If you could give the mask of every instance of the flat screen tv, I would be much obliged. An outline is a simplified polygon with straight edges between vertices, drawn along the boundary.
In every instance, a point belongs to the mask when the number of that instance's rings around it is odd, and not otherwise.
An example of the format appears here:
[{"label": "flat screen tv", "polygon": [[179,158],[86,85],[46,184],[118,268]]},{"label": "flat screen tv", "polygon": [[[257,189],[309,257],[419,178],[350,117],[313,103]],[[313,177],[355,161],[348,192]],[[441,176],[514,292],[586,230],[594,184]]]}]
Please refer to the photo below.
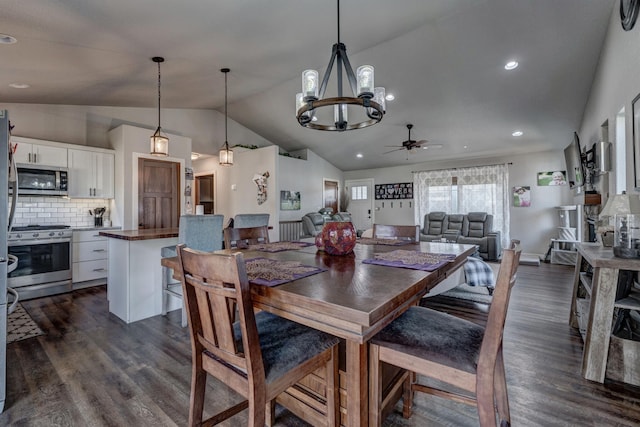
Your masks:
[{"label": "flat screen tv", "polygon": [[564,149],[564,153],[567,171],[567,178],[570,188],[576,188],[584,185],[584,167],[578,134],[574,131],[574,137],[572,142]]}]

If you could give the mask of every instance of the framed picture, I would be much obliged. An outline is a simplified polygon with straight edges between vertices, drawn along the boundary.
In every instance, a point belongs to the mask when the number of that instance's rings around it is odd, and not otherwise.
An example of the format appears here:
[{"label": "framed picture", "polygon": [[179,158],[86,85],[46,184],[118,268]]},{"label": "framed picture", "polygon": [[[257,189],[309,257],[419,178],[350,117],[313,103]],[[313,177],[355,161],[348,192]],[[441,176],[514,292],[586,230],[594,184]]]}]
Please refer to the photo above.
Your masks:
[{"label": "framed picture", "polygon": [[413,183],[396,183],[392,184],[381,184],[375,185],[375,200],[402,199],[413,199]]},{"label": "framed picture", "polygon": [[512,193],[513,195],[513,207],[530,207],[531,203],[530,194],[530,186],[515,186]]},{"label": "framed picture", "polygon": [[282,190],[280,198],[280,210],[301,210],[301,203],[300,192],[292,191],[288,191]]},{"label": "framed picture", "polygon": [[548,172],[538,172],[537,179],[537,186],[558,186],[567,184],[566,176],[566,171],[550,171]]},{"label": "framed picture", "polygon": [[633,145],[634,167],[634,185],[636,190],[640,190],[640,94],[633,99],[632,104],[632,114],[633,120],[632,127]]}]

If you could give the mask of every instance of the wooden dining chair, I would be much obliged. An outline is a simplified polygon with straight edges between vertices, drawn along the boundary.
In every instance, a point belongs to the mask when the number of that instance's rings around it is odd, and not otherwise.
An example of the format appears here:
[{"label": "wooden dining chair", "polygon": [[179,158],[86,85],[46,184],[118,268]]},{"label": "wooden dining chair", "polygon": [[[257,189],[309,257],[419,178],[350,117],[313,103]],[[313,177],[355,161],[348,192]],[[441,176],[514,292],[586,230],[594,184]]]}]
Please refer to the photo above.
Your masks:
[{"label": "wooden dining chair", "polygon": [[[482,327],[466,320],[441,312],[414,305],[370,340],[370,396],[369,400],[370,426],[381,426],[381,408],[386,407],[389,402],[383,401],[381,363],[386,363],[411,371],[404,383],[403,401],[403,414],[405,418],[410,418],[414,392],[418,391],[457,401],[477,405],[480,427],[496,426],[496,409],[500,426],[511,425],[502,347],[503,332],[511,289],[514,284],[520,256],[519,241],[513,240],[509,249],[504,250],[486,326]],[[447,387],[438,388],[417,383],[415,373],[464,391],[460,393]]]},{"label": "wooden dining chair", "polygon": [[391,225],[373,224],[373,238],[410,239],[416,242],[420,241],[419,240],[419,225]]},{"label": "wooden dining chair", "polygon": [[225,249],[234,249],[245,248],[249,245],[256,244],[269,243],[268,226],[261,226],[259,227],[235,228],[224,228],[224,237]]},{"label": "wooden dining chair", "polygon": [[[221,254],[202,252],[178,245],[180,273],[189,320],[192,354],[192,371],[189,422],[190,426],[215,425],[248,408],[248,426],[263,427],[266,421],[273,425],[275,399],[278,395],[310,373],[322,368],[326,369],[326,426],[336,426],[339,422],[338,364],[338,338],[328,334],[285,319],[264,311],[254,313],[244,259],[241,253]],[[203,413],[207,374],[211,374],[243,396],[245,400],[203,421]],[[236,306],[239,321],[233,322],[234,314],[229,307]]]}]

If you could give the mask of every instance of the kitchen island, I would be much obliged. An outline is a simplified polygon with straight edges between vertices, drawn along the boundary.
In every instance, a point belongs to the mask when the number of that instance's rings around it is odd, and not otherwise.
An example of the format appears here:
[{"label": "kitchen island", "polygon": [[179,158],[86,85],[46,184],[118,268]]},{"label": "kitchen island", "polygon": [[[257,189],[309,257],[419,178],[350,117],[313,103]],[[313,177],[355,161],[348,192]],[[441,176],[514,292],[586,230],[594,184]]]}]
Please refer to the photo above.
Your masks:
[{"label": "kitchen island", "polygon": [[178,228],[159,229],[119,230],[101,231],[100,235],[109,238],[108,276],[107,295],[109,311],[127,323],[133,322],[150,317],[161,314],[162,310],[162,273],[160,265],[161,253],[161,248],[177,244],[178,238]]}]

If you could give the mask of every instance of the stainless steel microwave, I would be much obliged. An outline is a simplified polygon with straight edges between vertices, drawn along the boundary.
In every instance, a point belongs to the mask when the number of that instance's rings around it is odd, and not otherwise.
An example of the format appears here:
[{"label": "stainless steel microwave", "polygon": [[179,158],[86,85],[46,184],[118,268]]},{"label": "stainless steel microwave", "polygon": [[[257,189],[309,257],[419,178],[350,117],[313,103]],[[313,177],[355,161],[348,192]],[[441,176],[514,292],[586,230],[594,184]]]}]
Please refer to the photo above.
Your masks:
[{"label": "stainless steel microwave", "polygon": [[68,169],[63,167],[23,164],[16,163],[18,179],[18,195],[64,196],[68,196]]}]

